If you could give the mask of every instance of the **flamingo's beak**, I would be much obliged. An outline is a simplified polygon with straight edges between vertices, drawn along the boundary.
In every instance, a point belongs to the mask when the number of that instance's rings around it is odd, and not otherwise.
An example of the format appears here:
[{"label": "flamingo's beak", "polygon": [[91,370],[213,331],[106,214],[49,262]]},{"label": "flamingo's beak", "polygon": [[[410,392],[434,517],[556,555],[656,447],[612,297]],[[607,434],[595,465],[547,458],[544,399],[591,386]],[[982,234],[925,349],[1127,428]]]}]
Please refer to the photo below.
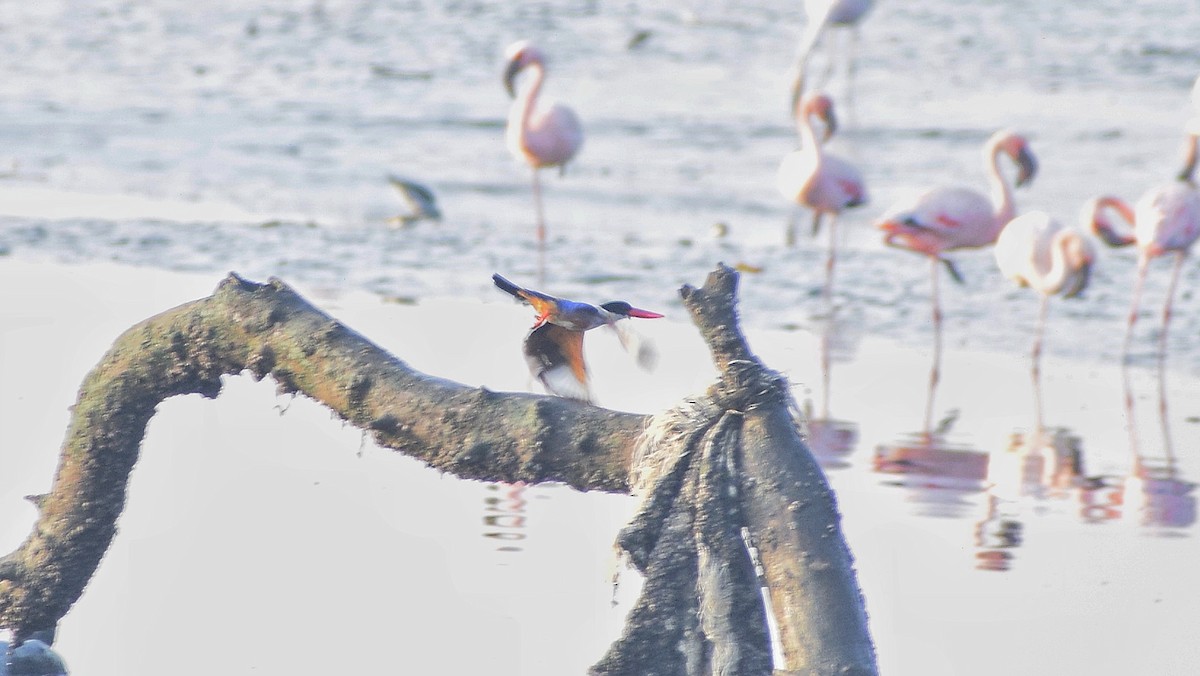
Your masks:
[{"label": "flamingo's beak", "polygon": [[1038,165],[1036,158],[1026,145],[1022,145],[1019,149],[1014,159],[1018,166],[1019,170],[1014,184],[1019,187],[1029,183],[1036,176]]},{"label": "flamingo's beak", "polygon": [[820,116],[825,125],[825,129],[823,142],[827,142],[835,133],[838,125],[836,116],[832,107],[825,107]]},{"label": "flamingo's beak", "polygon": [[1118,211],[1127,222],[1132,223],[1134,219],[1134,213],[1125,202],[1115,197],[1109,196],[1095,198],[1086,203],[1081,213],[1081,220],[1089,230],[1103,241],[1107,246],[1115,248],[1133,245],[1137,242],[1134,236],[1118,234],[1106,214],[1106,209],[1113,209]]},{"label": "flamingo's beak", "polygon": [[1091,222],[1091,229],[1107,246],[1115,248],[1127,246],[1133,243],[1130,238],[1124,237],[1117,234],[1107,220],[1102,217],[1098,217]]},{"label": "flamingo's beak", "polygon": [[1195,171],[1200,158],[1200,115],[1189,121],[1188,128],[1189,136],[1186,146],[1186,153],[1183,167],[1177,177],[1181,181],[1193,184]]},{"label": "flamingo's beak", "polygon": [[665,315],[637,308],[631,307],[628,312],[628,316],[636,318],[642,318],[646,319],[661,318]]},{"label": "flamingo's beak", "polygon": [[1078,269],[1072,279],[1070,285],[1063,290],[1063,294],[1064,298],[1071,298],[1080,297],[1087,286],[1090,279],[1094,259],[1088,258],[1084,262]]},{"label": "flamingo's beak", "polygon": [[[890,236],[894,235],[901,230],[901,224],[898,220],[889,218],[878,221],[874,223],[874,227],[886,234]],[[886,242],[885,243],[890,244],[890,242]]]},{"label": "flamingo's beak", "polygon": [[516,77],[525,65],[519,57],[508,62],[503,78],[504,84],[507,92],[511,98],[515,98],[516,91],[515,86]]}]

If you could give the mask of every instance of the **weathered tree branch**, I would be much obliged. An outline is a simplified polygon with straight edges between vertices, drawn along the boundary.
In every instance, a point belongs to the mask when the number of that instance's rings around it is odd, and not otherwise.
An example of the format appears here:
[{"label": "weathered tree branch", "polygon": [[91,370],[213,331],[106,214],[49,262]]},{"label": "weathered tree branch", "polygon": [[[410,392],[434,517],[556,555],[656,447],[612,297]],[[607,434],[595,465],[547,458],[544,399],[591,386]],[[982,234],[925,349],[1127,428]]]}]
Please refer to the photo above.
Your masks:
[{"label": "weathered tree branch", "polygon": [[630,456],[647,418],[586,406],[562,399],[522,394],[498,394],[421,374],[306,302],[279,280],[257,285],[231,274],[211,296],[154,316],[126,331],[82,383],[52,489],[42,502],[36,528],[18,550],[0,559],[0,624],[23,636],[34,630],[54,626],[80,595],[114,536],[116,520],[124,507],[127,482],[148,423],[160,401],[176,395],[195,393],[212,398],[221,390],[221,376],[249,371],[258,379],[270,375],[285,393],[301,393],[326,405],[344,419],[371,433],[377,442],[464,478],[514,482],[560,481],[583,490],[627,491]]},{"label": "weathered tree branch", "polygon": [[[18,550],[0,559],[0,626],[13,629],[19,640],[36,629],[53,627],[79,596],[112,539],[145,427],[159,402],[177,394],[217,395],[223,375],[248,371],[257,378],[273,376],[282,392],[306,394],[373,435],[376,441],[464,478],[525,482],[560,481],[584,490],[643,491],[645,499],[637,520],[622,532],[621,544],[648,579],[625,634],[593,672],[609,674],[763,674],[771,668],[764,610],[742,533],[747,530],[758,551],[789,670],[807,674],[873,674],[877,671],[862,603],[831,490],[799,434],[788,382],[758,362],[738,328],[735,306],[737,274],[722,265],[700,290],[685,286],[680,294],[717,362],[721,377],[704,396],[657,417],[623,414],[554,398],[476,389],[420,374],[304,301],[282,283],[254,284],[230,275],[212,296],[155,316],[124,333],[82,385],[53,486],[40,504],[38,525]],[[670,434],[642,434],[648,425]]]}]

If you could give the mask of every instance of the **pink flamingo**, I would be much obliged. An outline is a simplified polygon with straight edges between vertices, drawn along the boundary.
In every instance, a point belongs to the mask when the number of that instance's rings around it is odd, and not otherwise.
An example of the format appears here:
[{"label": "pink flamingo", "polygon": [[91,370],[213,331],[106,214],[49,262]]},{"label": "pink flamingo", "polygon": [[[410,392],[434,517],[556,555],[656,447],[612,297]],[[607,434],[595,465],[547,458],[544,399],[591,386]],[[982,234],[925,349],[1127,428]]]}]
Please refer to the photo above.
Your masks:
[{"label": "pink flamingo", "polygon": [[[847,28],[850,34],[850,46],[847,63],[848,84],[852,84],[855,68],[854,53],[857,41],[857,26],[861,19],[873,6],[875,0],[805,0],[804,4],[807,21],[797,52],[794,81],[792,91],[792,112],[797,113],[797,104],[803,96],[807,74],[807,65],[812,52],[825,30],[831,26]],[[830,65],[831,70],[833,66],[832,59]]]},{"label": "pink flamingo", "polygon": [[[784,157],[777,173],[777,188],[785,198],[812,210],[814,215],[812,230],[814,236],[818,233],[823,215],[829,215],[829,247],[826,265],[826,282],[824,292],[827,299],[831,298],[833,276],[836,254],[836,218],[843,209],[866,204],[867,195],[863,179],[858,169],[844,159],[823,150],[817,138],[812,119],[815,114],[825,123],[824,142],[833,134],[837,127],[832,100],[827,95],[814,92],[802,98],[798,104],[797,117],[801,146]],[[788,222],[786,242],[789,247],[795,245],[795,219]]]},{"label": "pink flamingo", "polygon": [[1087,287],[1096,252],[1090,240],[1076,228],[1063,226],[1058,220],[1044,212],[1037,211],[1024,214],[1013,219],[1003,228],[995,243],[994,253],[998,267],[1005,277],[1021,286],[1027,286],[1040,294],[1041,299],[1031,355],[1039,433],[1042,427],[1039,383],[1040,373],[1039,365],[1049,298],[1058,293],[1065,298],[1075,297]]},{"label": "pink flamingo", "polygon": [[941,186],[895,204],[876,224],[885,234],[884,243],[928,256],[931,262],[932,306],[932,319],[934,327],[934,361],[930,378],[931,385],[925,427],[930,428],[933,395],[939,376],[942,314],[940,309],[938,263],[944,264],[954,280],[962,282],[961,276],[951,261],[942,256],[945,251],[986,246],[994,242],[1002,229],[1015,215],[1015,206],[1011,188],[1001,173],[998,158],[1002,152],[1017,164],[1019,170],[1014,184],[1019,187],[1030,181],[1036,173],[1037,163],[1026,139],[1015,132],[1003,130],[992,135],[984,145],[983,157],[991,188],[991,198],[971,189]]},{"label": "pink flamingo", "polygon": [[[506,144],[512,155],[532,166],[532,181],[537,220],[537,235],[539,252],[544,252],[545,224],[538,170],[547,167],[564,167],[578,152],[583,142],[583,131],[577,116],[569,107],[538,98],[545,78],[545,57],[539,49],[528,41],[522,40],[509,45],[505,52],[507,64],[503,79],[506,89],[514,101],[509,113],[506,130]],[[529,67],[534,75],[530,84],[517,93],[515,83],[517,74]]]},{"label": "pink flamingo", "polygon": [[[1136,245],[1138,252],[1138,268],[1122,351],[1122,358],[1128,356],[1149,261],[1173,251],[1175,259],[1162,314],[1162,329],[1159,339],[1159,359],[1165,357],[1172,302],[1181,269],[1191,247],[1200,235],[1200,191],[1193,182],[1198,155],[1198,139],[1200,135],[1200,118],[1194,120],[1187,138],[1185,164],[1176,182],[1147,190],[1132,208],[1122,199],[1111,196],[1096,198],[1085,207],[1084,217],[1094,232],[1110,246]],[[1109,210],[1117,212],[1132,228],[1132,233],[1118,233],[1108,215]]]}]

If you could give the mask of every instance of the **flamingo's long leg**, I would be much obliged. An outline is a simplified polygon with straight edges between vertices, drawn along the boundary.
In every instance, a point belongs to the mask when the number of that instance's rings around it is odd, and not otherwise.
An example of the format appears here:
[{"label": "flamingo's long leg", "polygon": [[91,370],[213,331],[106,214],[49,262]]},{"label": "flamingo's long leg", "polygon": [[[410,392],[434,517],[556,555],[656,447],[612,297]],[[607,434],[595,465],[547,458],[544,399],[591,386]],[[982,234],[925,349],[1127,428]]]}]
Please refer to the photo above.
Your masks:
[{"label": "flamingo's long leg", "polygon": [[1164,360],[1167,351],[1169,321],[1172,315],[1172,305],[1177,285],[1186,255],[1184,250],[1177,251],[1169,284],[1162,314],[1162,328],[1160,336],[1159,353],[1159,359]]},{"label": "flamingo's long leg", "polygon": [[1036,378],[1040,373],[1040,362],[1043,346],[1044,329],[1048,312],[1049,300],[1049,294],[1041,294],[1041,298],[1035,330],[1035,336],[1031,352],[1032,368]]},{"label": "flamingo's long leg", "polygon": [[1046,322],[1047,312],[1049,304],[1049,294],[1041,294],[1041,298],[1035,332],[1035,336],[1031,352],[1031,359],[1032,365],[1031,372],[1034,388],[1034,398],[1036,434],[1041,435],[1043,430],[1043,413],[1042,409],[1040,360],[1043,346],[1044,327]]},{"label": "flamingo's long leg", "polygon": [[536,221],[536,231],[538,264],[537,277],[539,286],[545,283],[545,261],[546,233],[544,213],[542,199],[539,171],[535,166],[532,170],[532,182],[533,198],[535,203]]},{"label": "flamingo's long leg", "polygon": [[933,362],[931,367],[925,419],[925,433],[928,435],[932,433],[933,410],[936,390],[940,377],[940,367],[942,347],[942,314],[940,306],[939,289],[939,259],[931,256],[932,314],[934,346]]},{"label": "flamingo's long leg", "polygon": [[1122,350],[1122,360],[1127,360],[1131,345],[1133,332],[1137,319],[1140,301],[1150,258],[1148,255],[1142,254],[1138,260],[1138,269],[1127,323],[1127,327]]},{"label": "flamingo's long leg", "polygon": [[833,289],[834,273],[836,262],[836,256],[837,234],[836,228],[838,215],[836,211],[830,214],[828,225],[829,233],[829,240],[826,264],[826,279],[823,293],[828,311],[832,319],[833,307]]}]

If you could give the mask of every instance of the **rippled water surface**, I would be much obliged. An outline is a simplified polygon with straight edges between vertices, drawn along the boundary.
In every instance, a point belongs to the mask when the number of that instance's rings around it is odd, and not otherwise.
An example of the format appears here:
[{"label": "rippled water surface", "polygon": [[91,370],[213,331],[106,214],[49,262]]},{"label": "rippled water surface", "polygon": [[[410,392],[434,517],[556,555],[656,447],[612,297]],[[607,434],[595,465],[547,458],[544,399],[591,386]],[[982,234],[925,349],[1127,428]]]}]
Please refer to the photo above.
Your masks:
[{"label": "rippled water surface", "polygon": [[[766,361],[789,372],[816,418],[809,431],[841,500],[885,668],[915,674],[1002,673],[1139,673],[1140,655],[1162,673],[1186,674],[1200,657],[1183,639],[1200,631],[1194,576],[1178,563],[1197,557],[1195,488],[1200,354],[1200,265],[1185,266],[1162,384],[1150,358],[1169,265],[1152,265],[1133,369],[1123,382],[1115,368],[1135,263],[1133,252],[1104,250],[1084,298],[1052,303],[1043,388],[1045,435],[1038,437],[1025,356],[1036,311],[1036,298],[1001,279],[987,250],[956,255],[967,284],[942,284],[948,354],[929,429],[924,426],[930,338],[928,265],[914,255],[883,247],[870,222],[913,189],[947,183],[984,186],[979,146],[998,127],[1026,132],[1041,163],[1036,182],[1016,194],[1019,208],[1046,210],[1072,223],[1087,198],[1111,192],[1131,199],[1176,174],[1191,85],[1200,71],[1200,7],[1194,2],[881,1],[861,29],[856,80],[837,68],[827,83],[843,124],[831,147],[862,168],[871,202],[844,215],[827,387],[819,372],[824,241],[803,239],[794,251],[780,245],[792,209],[774,191],[774,170],[796,141],[787,109],[789,68],[804,21],[800,2],[298,2],[44,1],[0,5],[0,267],[29,261],[106,262],[209,274],[278,275],[325,299],[361,290],[406,304],[457,297],[471,313],[498,301],[491,272],[529,283],[537,276],[529,173],[504,150],[503,46],[520,37],[536,40],[550,57],[546,92],[576,108],[588,138],[564,177],[548,171],[543,181],[550,236],[545,290],[586,300],[625,298],[685,322],[675,290],[699,282],[718,260],[744,266],[741,313]],[[467,487],[428,510],[460,523],[446,560],[479,562],[453,573],[508,586],[501,567],[536,569],[519,589],[537,597],[541,580],[574,565],[544,559],[573,527],[553,515],[588,509],[574,493]],[[662,398],[596,383],[603,402],[643,396],[628,408],[656,410],[686,392],[705,353],[676,329],[648,329],[664,351]],[[468,628],[506,660],[522,635],[551,633],[572,622],[489,604]],[[437,193],[444,220],[396,230],[386,222],[405,208],[384,177],[394,173],[425,183]],[[468,382],[520,389],[523,373],[505,382],[474,378],[484,366],[443,356],[428,368]],[[620,615],[582,642],[551,646],[582,666],[609,641]],[[493,666],[496,673],[559,673],[529,655]],[[456,595],[443,621],[495,592],[478,585]],[[139,596],[131,618],[186,607]],[[391,466],[398,494],[435,489]],[[219,526],[253,542],[260,527],[231,517]],[[293,585],[263,595],[267,607],[291,604]],[[435,561],[416,574],[441,579],[444,566]],[[336,565],[302,545],[291,554]],[[412,343],[393,347],[420,368]],[[332,524],[317,537],[351,539]],[[452,528],[432,519],[426,539]],[[388,641],[372,621],[369,644]],[[400,622],[407,632],[425,628],[419,618]],[[368,313],[352,324],[371,336]],[[334,473],[362,473],[362,462]]]},{"label": "rippled water surface", "polygon": [[[679,282],[694,281],[718,259],[763,267],[744,287],[749,321],[763,325],[805,324],[814,312],[823,242],[788,251],[778,246],[790,209],[773,190],[774,169],[795,140],[786,111],[787,73],[803,21],[799,3],[625,3],[221,2],[99,2],[86,5],[51,1],[14,4],[0,10],[0,151],[13,167],[0,185],[181,199],[197,205],[170,213],[107,219],[103,209],[59,221],[22,215],[0,221],[0,245],[17,255],[116,260],[182,269],[269,274],[404,297],[438,293],[487,297],[490,271],[531,278],[532,213],[527,170],[508,157],[501,138],[508,101],[500,82],[502,48],[516,37],[535,38],[551,57],[547,93],[573,105],[587,128],[585,148],[563,179],[547,176],[546,200],[551,236],[547,281],[562,295],[637,297],[670,305]],[[917,344],[927,341],[927,273],[918,258],[882,247],[868,223],[902,193],[943,182],[983,185],[978,147],[993,130],[1008,126],[1030,134],[1043,171],[1018,202],[1073,221],[1085,198],[1109,191],[1132,198],[1175,173],[1189,87],[1200,68],[1200,15],[1193,1],[1150,3],[882,2],[861,30],[859,74],[851,91],[840,71],[827,84],[844,109],[836,150],[858,162],[868,182],[872,203],[846,216],[838,304],[867,330]],[[999,279],[986,251],[960,256],[968,283],[947,298],[948,341],[1003,349],[1028,335],[1033,301]],[[1134,263],[1131,251],[1106,255],[1087,298],[1056,310],[1060,328],[1076,339],[1050,341],[1048,349],[1086,359],[1112,356]],[[393,232],[382,224],[403,207],[383,178],[393,172],[425,182],[438,192],[445,224]],[[1173,340],[1177,366],[1200,371],[1199,310],[1185,291]],[[210,217],[203,205],[231,203],[254,216],[231,223]],[[731,236],[715,242],[709,234],[717,221],[729,224]],[[1149,302],[1165,287],[1165,271],[1155,270]],[[1200,273],[1193,264],[1186,271],[1185,290]]]}]

